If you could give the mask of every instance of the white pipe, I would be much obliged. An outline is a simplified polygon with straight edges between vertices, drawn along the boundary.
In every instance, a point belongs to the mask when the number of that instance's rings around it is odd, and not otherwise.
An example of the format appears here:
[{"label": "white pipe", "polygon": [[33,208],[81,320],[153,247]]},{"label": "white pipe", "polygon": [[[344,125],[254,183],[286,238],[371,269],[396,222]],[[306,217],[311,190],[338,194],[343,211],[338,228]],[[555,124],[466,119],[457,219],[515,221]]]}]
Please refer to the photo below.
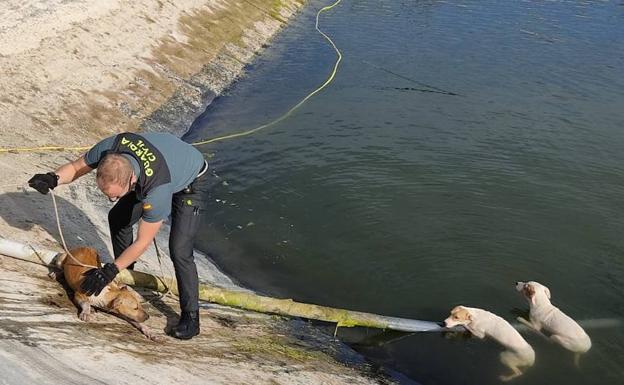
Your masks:
[{"label": "white pipe", "polygon": [[27,245],[2,238],[0,238],[0,254],[27,261],[49,265],[52,261],[59,253],[55,251],[47,250],[35,245]]}]

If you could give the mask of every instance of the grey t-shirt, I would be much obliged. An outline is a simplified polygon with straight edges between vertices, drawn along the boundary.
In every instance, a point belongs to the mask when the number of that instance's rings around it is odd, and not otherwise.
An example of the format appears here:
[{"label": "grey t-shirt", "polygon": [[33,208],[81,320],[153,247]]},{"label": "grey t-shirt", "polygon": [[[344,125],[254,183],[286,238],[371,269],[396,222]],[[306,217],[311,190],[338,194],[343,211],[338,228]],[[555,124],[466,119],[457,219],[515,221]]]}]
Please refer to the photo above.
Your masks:
[{"label": "grey t-shirt", "polygon": [[[203,154],[189,144],[171,134],[165,133],[139,133],[144,138],[160,151],[170,171],[171,181],[153,188],[143,200],[143,208],[142,219],[151,223],[166,219],[170,214],[173,194],[182,190],[186,187],[196,178],[204,164]],[[96,168],[107,150],[111,149],[117,134],[97,143],[85,154],[84,158],[87,165],[92,168]],[[135,175],[140,175],[141,168],[135,158],[126,154],[122,154],[129,159],[132,165]]]}]

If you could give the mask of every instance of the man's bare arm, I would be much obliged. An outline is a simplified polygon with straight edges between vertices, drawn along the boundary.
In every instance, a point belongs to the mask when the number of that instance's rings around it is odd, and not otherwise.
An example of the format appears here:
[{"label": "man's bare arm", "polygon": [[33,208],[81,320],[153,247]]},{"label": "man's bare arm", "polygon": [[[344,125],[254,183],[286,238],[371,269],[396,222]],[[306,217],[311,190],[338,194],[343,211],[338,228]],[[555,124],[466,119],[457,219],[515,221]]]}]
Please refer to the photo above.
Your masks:
[{"label": "man's bare arm", "polygon": [[84,154],[77,159],[62,166],[58,168],[55,172],[59,177],[58,184],[65,184],[70,183],[93,170],[92,168],[87,165],[84,156]]},{"label": "man's bare arm", "polygon": [[163,222],[162,220],[154,223],[147,222],[141,219],[138,226],[137,239],[115,260],[115,264],[120,271],[126,268],[138,259],[145,251],[148,248],[158,232]]}]

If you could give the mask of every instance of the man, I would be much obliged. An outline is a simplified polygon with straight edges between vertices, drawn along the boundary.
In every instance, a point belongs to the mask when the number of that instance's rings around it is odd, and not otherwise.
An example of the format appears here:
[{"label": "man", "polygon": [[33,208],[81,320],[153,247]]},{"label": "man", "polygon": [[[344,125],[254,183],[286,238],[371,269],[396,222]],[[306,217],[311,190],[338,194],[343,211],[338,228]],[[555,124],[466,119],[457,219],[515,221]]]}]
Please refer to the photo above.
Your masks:
[{"label": "man", "polygon": [[[115,260],[98,269],[92,269],[87,272],[81,287],[87,295],[97,294],[112,281],[119,271],[127,268],[132,269],[134,263],[145,251],[154,239],[164,220],[171,215],[169,245],[170,255],[174,266],[178,286],[181,315],[178,325],[171,330],[171,336],[181,339],[189,339],[199,334],[198,276],[193,254],[193,245],[200,223],[200,215],[208,189],[208,179],[205,175],[208,166],[201,153],[191,145],[170,134],[162,133],[123,133],[102,140],[79,158],[60,167],[56,171],[34,175],[29,181],[29,185],[44,194],[60,184],[67,184],[97,168],[96,180],[98,188],[115,204],[109,212],[108,218]],[[133,240],[132,226],[138,222],[137,239]]]}]

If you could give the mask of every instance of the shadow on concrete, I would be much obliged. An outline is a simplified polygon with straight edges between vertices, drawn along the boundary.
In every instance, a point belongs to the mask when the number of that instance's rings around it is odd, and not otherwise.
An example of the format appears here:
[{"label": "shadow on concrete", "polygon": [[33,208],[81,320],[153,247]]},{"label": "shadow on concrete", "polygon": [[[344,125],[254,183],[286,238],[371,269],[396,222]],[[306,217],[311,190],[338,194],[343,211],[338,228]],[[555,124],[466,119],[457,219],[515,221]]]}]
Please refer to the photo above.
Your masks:
[{"label": "shadow on concrete", "polygon": [[[37,239],[31,239],[32,242],[44,246],[51,243],[55,246],[61,245],[61,238],[58,231],[52,198],[49,194],[44,195],[37,192],[28,191],[5,193],[0,195],[0,215],[11,227],[32,233],[41,236]],[[67,200],[57,195],[56,199],[63,233],[68,248],[83,246],[93,247],[101,254],[109,255],[107,246],[103,239],[108,239],[109,235],[103,232],[84,214],[83,210]],[[54,240],[50,239],[48,233],[52,236]]]}]

